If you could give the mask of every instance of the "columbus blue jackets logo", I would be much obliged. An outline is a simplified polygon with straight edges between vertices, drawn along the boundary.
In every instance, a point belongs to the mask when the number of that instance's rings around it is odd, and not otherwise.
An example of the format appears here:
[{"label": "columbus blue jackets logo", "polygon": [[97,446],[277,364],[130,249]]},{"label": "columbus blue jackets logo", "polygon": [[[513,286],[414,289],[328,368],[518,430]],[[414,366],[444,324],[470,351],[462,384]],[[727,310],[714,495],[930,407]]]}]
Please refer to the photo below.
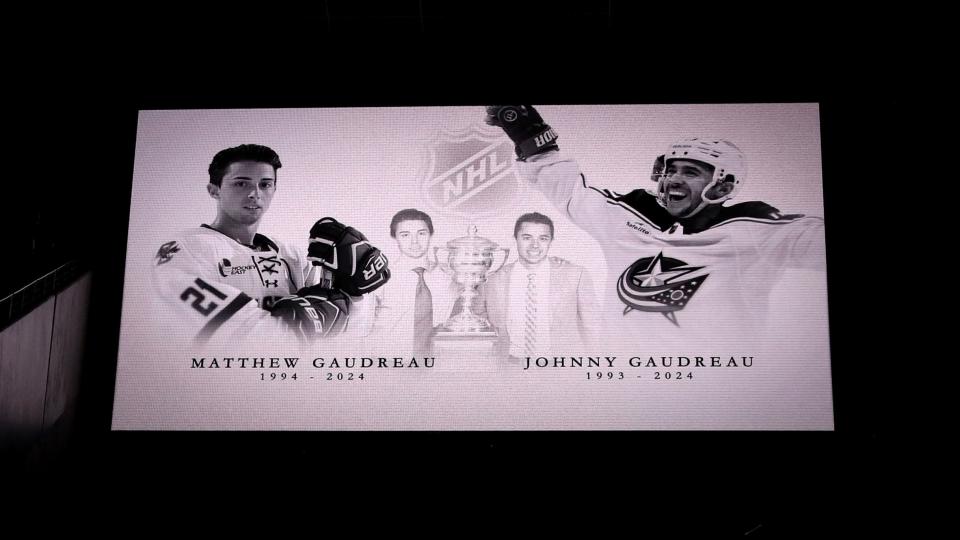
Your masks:
[{"label": "columbus blue jackets logo", "polygon": [[514,144],[499,132],[486,131],[475,127],[460,133],[440,132],[429,145],[425,165],[420,176],[421,193],[433,206],[443,211],[462,216],[472,216],[495,213],[513,200],[519,188],[519,179],[514,167]]},{"label": "columbus blue jackets logo", "polygon": [[626,305],[624,315],[634,310],[660,313],[678,327],[676,312],[685,307],[708,276],[703,266],[691,266],[680,260],[664,257],[661,251],[657,256],[639,259],[628,267],[620,276],[617,288],[619,297]]},{"label": "columbus blue jackets logo", "polygon": [[171,260],[174,254],[180,251],[180,247],[176,241],[171,241],[163,244],[159,249],[155,257],[157,265],[161,265]]}]

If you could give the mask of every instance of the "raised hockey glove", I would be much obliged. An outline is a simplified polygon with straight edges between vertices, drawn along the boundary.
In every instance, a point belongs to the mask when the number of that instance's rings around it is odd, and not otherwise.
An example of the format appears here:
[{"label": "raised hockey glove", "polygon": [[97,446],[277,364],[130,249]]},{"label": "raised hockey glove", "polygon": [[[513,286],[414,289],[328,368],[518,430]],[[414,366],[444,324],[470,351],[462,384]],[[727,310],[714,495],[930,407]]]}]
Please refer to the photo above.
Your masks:
[{"label": "raised hockey glove", "polygon": [[558,135],[543,119],[532,105],[496,105],[486,107],[486,115],[485,122],[490,125],[501,127],[515,144],[515,151],[520,161],[524,161],[531,156],[551,150],[559,150],[556,142]]},{"label": "raised hockey glove", "polygon": [[316,286],[301,289],[294,295],[283,297],[276,301],[270,311],[272,316],[280,318],[285,323],[293,328],[302,338],[308,341],[338,335],[346,330],[349,316],[350,298],[341,292]]},{"label": "raised hockey glove", "polygon": [[370,244],[367,239],[360,231],[342,224],[333,218],[325,217],[314,224],[310,231],[310,244],[308,250],[308,259],[315,265],[319,265],[331,270],[334,277],[333,286],[352,296],[359,296],[373,291],[385,284],[390,276],[387,258],[380,250]]}]

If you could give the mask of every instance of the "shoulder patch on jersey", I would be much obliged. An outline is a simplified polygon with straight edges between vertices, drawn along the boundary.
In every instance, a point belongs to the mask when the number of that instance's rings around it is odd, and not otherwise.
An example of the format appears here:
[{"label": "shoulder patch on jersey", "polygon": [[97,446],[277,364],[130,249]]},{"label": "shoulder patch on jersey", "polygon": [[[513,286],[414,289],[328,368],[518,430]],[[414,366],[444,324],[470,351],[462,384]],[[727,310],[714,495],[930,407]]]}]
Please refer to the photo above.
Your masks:
[{"label": "shoulder patch on jersey", "polygon": [[180,252],[180,247],[177,241],[171,241],[163,244],[159,249],[155,257],[157,266],[170,261],[175,253]]}]

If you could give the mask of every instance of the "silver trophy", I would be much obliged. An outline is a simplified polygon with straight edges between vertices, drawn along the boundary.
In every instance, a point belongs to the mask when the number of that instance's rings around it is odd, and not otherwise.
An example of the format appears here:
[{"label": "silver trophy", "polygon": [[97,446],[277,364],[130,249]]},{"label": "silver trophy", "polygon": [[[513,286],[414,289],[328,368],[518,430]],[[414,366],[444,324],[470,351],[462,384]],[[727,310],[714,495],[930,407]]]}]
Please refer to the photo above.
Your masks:
[{"label": "silver trophy", "polygon": [[[435,254],[439,265],[444,272],[453,276],[454,280],[461,285],[460,298],[462,302],[462,309],[443,323],[437,335],[462,336],[495,337],[496,333],[487,319],[474,313],[472,309],[473,299],[478,295],[477,289],[486,279],[487,274],[498,271],[505,263],[509,254],[509,249],[499,248],[498,244],[488,239],[477,236],[477,226],[471,225],[468,229],[468,235],[448,241],[445,248],[435,247]],[[503,253],[498,265],[494,265],[497,253]],[[446,257],[441,257],[440,252],[447,252]]]}]

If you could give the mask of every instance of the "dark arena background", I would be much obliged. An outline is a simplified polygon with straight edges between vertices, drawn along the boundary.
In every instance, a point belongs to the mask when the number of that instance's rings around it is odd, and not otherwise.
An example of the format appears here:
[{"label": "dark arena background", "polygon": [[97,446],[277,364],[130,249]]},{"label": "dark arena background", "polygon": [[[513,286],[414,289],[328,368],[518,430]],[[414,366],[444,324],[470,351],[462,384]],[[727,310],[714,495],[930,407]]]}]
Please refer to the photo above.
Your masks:
[{"label": "dark arena background", "polygon": [[[542,505],[629,523],[632,530],[694,531],[753,536],[816,533],[827,528],[852,532],[884,530],[885,491],[904,479],[893,456],[903,456],[882,401],[880,359],[902,354],[896,343],[883,340],[879,272],[890,258],[874,256],[876,248],[894,243],[907,250],[894,231],[869,214],[880,205],[877,192],[891,192],[899,169],[866,162],[866,155],[903,163],[894,144],[901,135],[904,100],[895,84],[877,85],[868,65],[852,67],[820,53],[790,48],[764,55],[732,42],[703,53],[646,47],[665,38],[638,9],[619,1],[565,4],[546,16],[536,6],[489,5],[472,11],[428,0],[351,7],[331,0],[288,29],[268,24],[270,37],[285,44],[284,52],[260,48],[250,27],[233,36],[257,51],[247,53],[212,33],[196,44],[156,40],[170,35],[155,27],[91,42],[52,62],[18,61],[22,84],[7,101],[16,150],[7,155],[8,181],[27,191],[7,199],[8,255],[0,298],[0,470],[8,497],[28,511],[31,500],[58,501],[77,508],[90,503],[83,493],[106,487],[110,501],[152,485],[148,498],[168,490],[180,498],[207,489],[211,498],[288,490],[318,498],[317,486],[346,498],[350,488],[382,501],[445,499],[449,484],[505,506]],[[321,431],[115,431],[111,430],[138,114],[142,109],[476,106],[509,102],[569,105],[760,103],[819,103],[828,290],[834,431]],[[172,190],[164,204],[174,206],[183,195]],[[190,30],[201,35],[208,26],[196,21]],[[132,57],[117,56],[128,43]]]}]

